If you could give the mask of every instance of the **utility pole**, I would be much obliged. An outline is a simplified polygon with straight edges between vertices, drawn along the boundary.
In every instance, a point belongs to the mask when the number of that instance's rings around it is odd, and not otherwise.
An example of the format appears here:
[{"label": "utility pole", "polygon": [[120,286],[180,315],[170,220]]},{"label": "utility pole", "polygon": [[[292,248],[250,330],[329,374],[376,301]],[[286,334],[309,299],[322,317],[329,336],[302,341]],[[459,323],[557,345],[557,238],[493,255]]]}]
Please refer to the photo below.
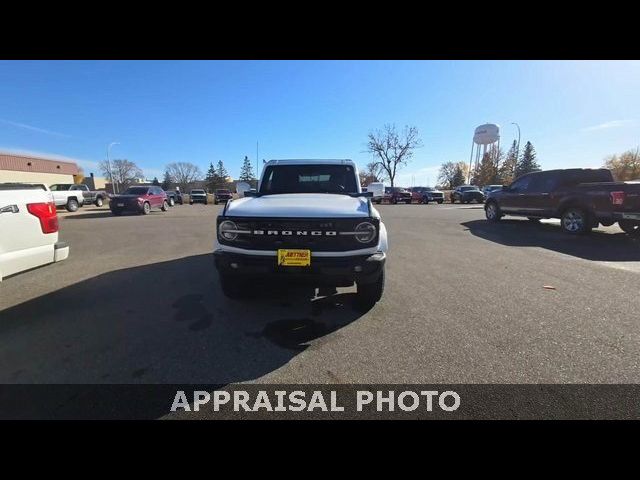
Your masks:
[{"label": "utility pole", "polygon": [[111,167],[110,158],[110,151],[112,146],[115,145],[119,145],[119,142],[114,142],[110,143],[107,149],[107,164],[112,185],[113,190],[116,195],[118,193],[117,188],[116,182],[114,182],[113,175]]},{"label": "utility pole", "polygon": [[260,174],[259,171],[259,166],[258,161],[259,163],[258,157],[259,159],[258,150],[259,152],[258,148],[259,144],[257,140],[256,143],[256,178],[257,180]]}]

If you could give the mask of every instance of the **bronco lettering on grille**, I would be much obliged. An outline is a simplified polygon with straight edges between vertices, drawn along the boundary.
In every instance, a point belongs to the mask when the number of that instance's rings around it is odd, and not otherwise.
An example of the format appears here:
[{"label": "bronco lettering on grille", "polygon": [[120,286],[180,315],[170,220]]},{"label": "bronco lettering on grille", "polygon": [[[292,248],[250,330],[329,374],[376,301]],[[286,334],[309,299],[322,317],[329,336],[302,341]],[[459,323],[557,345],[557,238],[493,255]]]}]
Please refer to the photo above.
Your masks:
[{"label": "bronco lettering on grille", "polygon": [[[310,233],[311,236],[335,236],[339,233],[336,231],[316,231],[296,230],[295,233],[296,236],[306,236]],[[266,230],[266,235],[277,235],[290,236],[294,235],[294,232],[290,230],[277,231],[275,230]],[[253,235],[265,235],[265,231],[263,230],[253,230]]]}]

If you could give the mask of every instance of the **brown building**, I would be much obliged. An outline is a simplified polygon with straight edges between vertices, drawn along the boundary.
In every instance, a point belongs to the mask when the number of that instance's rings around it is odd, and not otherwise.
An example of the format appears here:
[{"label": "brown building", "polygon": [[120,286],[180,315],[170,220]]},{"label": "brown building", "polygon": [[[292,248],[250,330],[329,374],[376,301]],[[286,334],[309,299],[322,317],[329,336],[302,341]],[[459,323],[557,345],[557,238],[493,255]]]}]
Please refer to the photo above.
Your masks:
[{"label": "brown building", "polygon": [[73,162],[19,154],[0,152],[0,182],[22,182],[43,183],[49,186],[58,183],[75,183],[75,178],[80,174],[77,164]]}]

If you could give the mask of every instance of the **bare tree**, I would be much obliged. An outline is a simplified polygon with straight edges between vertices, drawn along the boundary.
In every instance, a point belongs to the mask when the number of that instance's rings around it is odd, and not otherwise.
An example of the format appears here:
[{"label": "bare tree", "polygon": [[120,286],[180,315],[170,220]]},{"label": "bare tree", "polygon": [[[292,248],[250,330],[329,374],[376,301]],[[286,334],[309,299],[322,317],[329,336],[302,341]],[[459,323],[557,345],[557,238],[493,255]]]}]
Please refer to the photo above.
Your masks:
[{"label": "bare tree", "polygon": [[143,176],[143,172],[135,163],[125,159],[117,159],[110,162],[110,169],[106,160],[104,160],[99,163],[99,167],[105,177],[109,178],[112,184],[116,186],[116,191],[121,191],[122,188],[125,188],[134,183]]},{"label": "bare tree", "polygon": [[176,163],[171,163],[166,166],[166,171],[170,177],[181,189],[185,190],[188,188],[189,184],[201,178],[202,173],[197,165],[187,162],[174,162]]},{"label": "bare tree", "polygon": [[373,153],[376,157],[376,161],[382,168],[393,187],[397,171],[407,164],[413,155],[413,150],[423,145],[418,136],[418,131],[416,127],[405,126],[404,130],[400,134],[396,129],[395,125],[386,124],[383,129],[369,133],[367,147],[369,153]]},{"label": "bare tree", "polygon": [[634,150],[629,150],[619,155],[613,155],[606,158],[604,167],[610,169],[616,181],[640,180],[640,146]]},{"label": "bare tree", "polygon": [[367,185],[373,182],[383,182],[385,175],[385,173],[379,162],[369,162],[363,170],[359,171],[360,181],[361,185]]}]

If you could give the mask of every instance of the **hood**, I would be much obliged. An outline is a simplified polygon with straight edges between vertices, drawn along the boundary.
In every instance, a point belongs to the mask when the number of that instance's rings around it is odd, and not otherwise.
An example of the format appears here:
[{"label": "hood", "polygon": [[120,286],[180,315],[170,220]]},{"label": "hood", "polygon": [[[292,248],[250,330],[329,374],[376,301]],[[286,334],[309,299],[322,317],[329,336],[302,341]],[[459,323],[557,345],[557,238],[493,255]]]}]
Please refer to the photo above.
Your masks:
[{"label": "hood", "polygon": [[361,197],[352,197],[347,195],[333,194],[311,194],[301,193],[299,194],[285,194],[267,195],[260,197],[247,197],[232,201],[228,205],[226,211],[227,216],[250,217],[282,217],[305,218],[334,218],[369,217],[368,199]]}]

